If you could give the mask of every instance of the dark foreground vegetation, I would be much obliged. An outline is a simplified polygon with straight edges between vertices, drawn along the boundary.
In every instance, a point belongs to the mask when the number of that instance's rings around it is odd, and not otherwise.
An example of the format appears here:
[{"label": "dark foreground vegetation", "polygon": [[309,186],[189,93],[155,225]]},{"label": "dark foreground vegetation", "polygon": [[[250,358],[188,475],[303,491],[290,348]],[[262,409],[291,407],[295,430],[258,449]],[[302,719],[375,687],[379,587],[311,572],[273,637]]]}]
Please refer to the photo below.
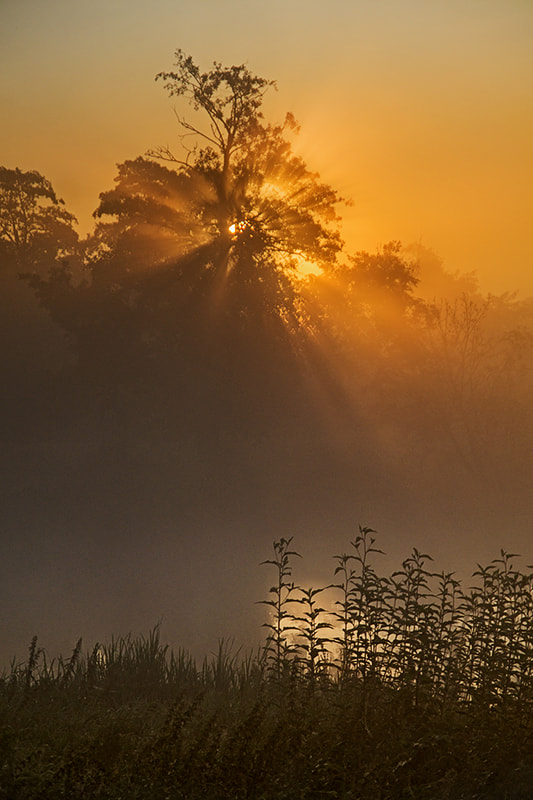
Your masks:
[{"label": "dark foreground vegetation", "polygon": [[[198,666],[184,650],[174,652],[161,643],[157,627],[146,636],[120,638],[84,654],[79,640],[70,658],[49,660],[34,638],[26,663],[16,664],[0,680],[0,797],[4,799],[44,798],[305,798],[424,799],[530,798],[533,781],[533,574],[516,570],[508,552],[474,573],[474,585],[465,589],[453,576],[429,569],[430,557],[415,550],[390,577],[379,576],[372,561],[380,553],[370,530],[361,528],[348,553],[335,556],[334,584],[323,589],[304,589],[293,584],[291,540],[276,541],[270,565],[278,575],[265,603],[270,612],[265,645],[255,654],[244,656],[222,641],[217,652]],[[318,604],[320,595],[332,601],[328,611]]]}]

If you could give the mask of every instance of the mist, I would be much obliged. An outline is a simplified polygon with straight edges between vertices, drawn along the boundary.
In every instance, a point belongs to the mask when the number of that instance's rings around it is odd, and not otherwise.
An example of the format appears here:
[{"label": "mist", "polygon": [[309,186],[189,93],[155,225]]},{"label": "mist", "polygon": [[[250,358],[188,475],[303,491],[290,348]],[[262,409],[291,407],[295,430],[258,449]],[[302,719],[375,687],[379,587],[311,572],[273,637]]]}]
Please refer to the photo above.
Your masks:
[{"label": "mist", "polygon": [[[469,463],[462,461],[437,403],[442,385],[421,384],[425,392],[414,411],[405,401],[422,388],[413,384],[413,374],[420,365],[402,363],[404,377],[394,396],[385,398],[378,378],[339,375],[346,366],[337,365],[334,388],[321,375],[318,384],[298,387],[298,403],[289,395],[297,389],[272,367],[259,396],[250,391],[248,366],[242,366],[240,378],[206,397],[203,382],[193,403],[184,399],[179,380],[153,385],[153,371],[104,381],[75,371],[62,332],[35,303],[31,290],[20,281],[12,286],[28,311],[9,323],[9,347],[3,347],[3,374],[9,377],[3,399],[2,470],[3,499],[2,574],[2,661],[23,658],[33,635],[52,653],[67,652],[80,635],[87,646],[115,635],[148,630],[160,621],[164,638],[201,656],[214,650],[220,638],[233,638],[245,648],[261,642],[264,611],[256,603],[267,595],[271,575],[260,562],[270,557],[272,540],[293,536],[296,549],[303,555],[296,577],[301,585],[326,585],[332,578],[332,556],[346,550],[359,524],[374,528],[386,556],[382,568],[399,565],[414,545],[435,558],[435,566],[468,577],[476,566],[497,556],[501,547],[531,559],[531,428],[515,428],[530,422],[531,386],[500,385],[503,394],[521,391],[522,421],[508,405],[498,406],[495,392],[475,408],[480,456]],[[243,414],[242,393],[254,407]],[[365,361],[377,358],[371,347]]]},{"label": "mist", "polygon": [[[371,252],[346,247],[339,232],[344,200],[298,153],[294,117],[267,124],[258,111],[271,82],[253,75],[246,66],[210,70],[219,107],[196,95],[195,64],[177,50],[175,72],[161,73],[168,92],[218,122],[212,137],[186,123],[198,146],[170,152],[165,146],[119,164],[113,187],[101,191],[89,235],[80,238],[74,217],[41,173],[2,167],[0,236],[2,411],[2,476],[1,599],[3,610],[0,662],[23,658],[34,634],[49,653],[67,652],[82,635],[85,645],[161,625],[163,638],[200,656],[215,650],[219,639],[232,639],[246,649],[263,640],[264,599],[272,582],[265,564],[274,540],[291,537],[302,558],[295,579],[303,586],[331,583],[333,556],[346,550],[361,524],[376,530],[385,570],[401,563],[414,546],[434,557],[436,567],[465,577],[505,549],[531,560],[533,421],[533,300],[506,293],[487,296],[474,273],[461,272],[427,247],[393,240]],[[235,89],[228,76],[245,89],[246,106],[233,130]]]}]

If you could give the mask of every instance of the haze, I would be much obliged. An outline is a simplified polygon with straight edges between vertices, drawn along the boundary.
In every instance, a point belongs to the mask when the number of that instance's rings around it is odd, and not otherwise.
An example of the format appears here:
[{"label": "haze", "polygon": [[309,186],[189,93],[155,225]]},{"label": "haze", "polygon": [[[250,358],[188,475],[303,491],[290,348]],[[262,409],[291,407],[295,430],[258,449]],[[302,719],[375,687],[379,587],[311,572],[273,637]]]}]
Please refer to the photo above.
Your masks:
[{"label": "haze", "polygon": [[[160,620],[171,642],[204,654],[226,635],[248,644],[260,638],[261,611],[252,605],[268,591],[269,578],[257,564],[269,556],[272,539],[294,535],[296,548],[305,554],[302,579],[312,583],[331,581],[329,557],[344,549],[358,524],[373,526],[392,561],[407,555],[413,544],[434,555],[439,567],[466,571],[506,547],[531,559],[531,382],[531,350],[520,350],[523,380],[513,397],[520,412],[511,426],[510,409],[492,388],[483,397],[489,457],[486,475],[455,465],[449,454],[440,473],[430,448],[450,434],[430,427],[406,434],[402,423],[414,416],[412,409],[396,419],[357,398],[356,383],[334,362],[358,420],[347,436],[339,396],[319,401],[323,429],[306,419],[287,435],[286,421],[274,430],[262,418],[255,436],[244,426],[215,418],[210,436],[202,428],[202,448],[183,438],[173,410],[158,395],[151,420],[146,395],[132,393],[124,407],[109,401],[107,416],[80,402],[72,413],[72,389],[51,388],[46,376],[71,362],[64,334],[21,283],[16,303],[3,305],[3,413],[2,633],[1,660],[23,653],[34,633],[45,647],[67,651],[81,634],[86,642],[151,627]],[[425,263],[418,295],[430,300],[453,274],[477,273],[476,298],[516,291],[520,306],[498,305],[486,325],[487,340],[506,335],[507,327],[530,331],[533,264],[531,184],[533,176],[533,5],[519,0],[347,2],[179,2],[3,0],[0,7],[1,166],[41,172],[78,218],[80,236],[92,232],[100,193],[112,189],[118,164],[178,140],[173,101],[153,77],[169,68],[179,46],[206,70],[215,62],[247,65],[252,73],[277,81],[278,91],[266,94],[264,110],[267,121],[278,122],[290,110],[302,127],[294,147],[314,172],[352,202],[341,210],[346,251],[372,251],[398,239]],[[496,368],[489,359],[482,368],[494,377]],[[414,372],[399,394],[420,378]],[[149,373],[135,378],[143,388]],[[430,402],[420,390],[421,407]],[[375,352],[364,350],[369,364]]]}]

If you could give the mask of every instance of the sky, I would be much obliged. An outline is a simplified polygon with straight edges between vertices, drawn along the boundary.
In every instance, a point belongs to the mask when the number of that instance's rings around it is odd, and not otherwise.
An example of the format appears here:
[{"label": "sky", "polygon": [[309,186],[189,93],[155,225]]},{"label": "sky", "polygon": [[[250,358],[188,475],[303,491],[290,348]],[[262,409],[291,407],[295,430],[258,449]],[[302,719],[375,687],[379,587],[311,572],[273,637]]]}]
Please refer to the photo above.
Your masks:
[{"label": "sky", "polygon": [[280,120],[290,110],[302,125],[296,146],[311,167],[352,202],[342,213],[348,251],[373,250],[393,239],[420,244],[435,251],[449,271],[476,272],[484,292],[518,291],[522,297],[533,293],[533,239],[531,235],[533,152],[533,5],[526,0],[335,0],[327,4],[313,0],[199,0],[187,3],[179,0],[0,0],[0,102],[4,112],[0,135],[0,163],[12,168],[36,169],[48,177],[80,222],[81,233],[90,231],[99,193],[111,187],[118,163],[160,145],[177,144],[174,104],[153,76],[172,67],[174,50],[181,48],[206,70],[215,60],[227,65],[246,63],[253,72],[277,82],[278,90],[267,97],[264,109],[269,120]]},{"label": "sky", "polygon": [[[174,51],[179,47],[207,71],[214,61],[229,65],[245,63],[253,73],[278,82],[263,104],[267,121],[281,121],[290,110],[302,126],[294,148],[352,204],[341,210],[347,251],[372,250],[394,239],[434,250],[449,272],[476,272],[483,292],[533,295],[533,239],[531,235],[533,162],[533,2],[521,0],[197,0],[0,0],[0,165],[42,172],[78,219],[81,234],[90,232],[99,193],[112,188],[117,164],[178,141],[175,109],[155,74],[172,68]],[[331,581],[331,557],[345,547],[359,524],[373,526],[394,567],[413,545],[432,553],[444,570],[468,569],[505,546],[533,560],[530,535],[533,511],[526,483],[530,454],[510,471],[522,481],[518,501],[473,483],[462,484],[454,471],[433,486],[423,461],[402,462],[389,429],[356,432],[328,462],[314,433],[292,448],[291,440],[233,445],[235,455],[228,462],[223,451],[181,454],[156,420],[141,419],[135,436],[109,418],[63,412],[66,399],[47,384],[49,409],[33,394],[54,359],[63,358],[63,334],[45,321],[28,289],[19,285],[20,307],[0,297],[0,332],[12,337],[1,353],[7,391],[0,395],[0,419],[4,433],[0,462],[2,499],[0,545],[0,666],[23,654],[35,633],[43,645],[66,653],[82,634],[87,646],[102,638],[146,630],[162,619],[164,636],[200,655],[216,647],[219,636],[247,642],[260,639],[261,607],[272,578],[259,562],[269,558],[272,539],[293,536],[308,565],[302,576],[312,586]],[[384,439],[382,464],[374,452],[375,436]],[[36,375],[23,373],[30,363]]]}]

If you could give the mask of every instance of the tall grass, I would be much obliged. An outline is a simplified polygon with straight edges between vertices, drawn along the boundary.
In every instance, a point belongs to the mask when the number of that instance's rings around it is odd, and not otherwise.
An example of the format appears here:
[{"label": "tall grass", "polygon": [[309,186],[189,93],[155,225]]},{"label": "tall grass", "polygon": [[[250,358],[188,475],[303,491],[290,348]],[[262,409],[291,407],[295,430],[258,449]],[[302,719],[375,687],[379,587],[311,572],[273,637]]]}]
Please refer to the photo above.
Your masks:
[{"label": "tall grass", "polygon": [[123,636],[84,651],[80,639],[68,658],[49,659],[34,637],[25,662],[13,663],[0,679],[0,800],[46,798],[234,798],[238,799],[329,798],[457,800],[471,798],[530,798],[533,781],[533,573],[516,568],[516,555],[502,551],[488,566],[478,566],[466,588],[454,575],[435,571],[430,556],[415,549],[391,575],[381,575],[375,531],[361,527],[347,552],[333,557],[332,582],[320,587],[301,587],[294,581],[294,566],[301,559],[289,538],[274,542],[273,557],[263,562],[276,576],[266,599],[265,643],[257,653],[243,653],[230,641],[220,641],[216,652],[199,664],[184,650],[174,651],[161,642],[158,625],[145,636]]}]

